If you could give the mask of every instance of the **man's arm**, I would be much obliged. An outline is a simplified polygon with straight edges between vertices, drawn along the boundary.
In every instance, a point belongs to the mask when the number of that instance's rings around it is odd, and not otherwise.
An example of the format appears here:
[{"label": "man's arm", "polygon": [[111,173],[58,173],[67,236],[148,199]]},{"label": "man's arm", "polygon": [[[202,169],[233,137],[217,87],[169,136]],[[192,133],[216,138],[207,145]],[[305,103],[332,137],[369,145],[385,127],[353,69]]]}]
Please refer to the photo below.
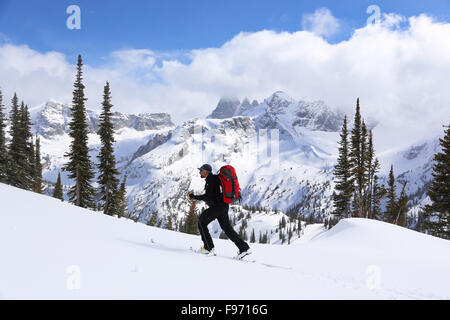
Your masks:
[{"label": "man's arm", "polygon": [[217,183],[216,179],[211,179],[207,185],[207,187],[205,191],[205,194],[201,195],[192,195],[192,199],[205,201],[210,200],[214,200],[214,196],[215,184]]}]

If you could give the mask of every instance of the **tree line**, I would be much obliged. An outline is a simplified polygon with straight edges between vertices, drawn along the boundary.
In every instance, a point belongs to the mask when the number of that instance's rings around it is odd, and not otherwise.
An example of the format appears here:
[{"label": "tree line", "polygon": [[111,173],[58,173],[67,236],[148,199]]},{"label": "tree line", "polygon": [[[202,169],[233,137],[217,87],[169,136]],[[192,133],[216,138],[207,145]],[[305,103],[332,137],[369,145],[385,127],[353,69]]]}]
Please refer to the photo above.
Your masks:
[{"label": "tree line", "polygon": [[[406,227],[408,223],[407,215],[408,211],[408,196],[406,192],[407,181],[402,181],[402,186],[399,196],[393,166],[391,165],[387,183],[387,186],[382,185],[379,178],[380,164],[375,154],[372,130],[368,130],[367,126],[361,115],[360,102],[358,97],[352,130],[349,132],[347,116],[345,116],[340,136],[338,158],[334,168],[335,188],[333,195],[333,219],[327,222],[330,228],[338,222],[341,218],[356,217],[375,219]],[[450,240],[450,126],[445,126],[445,137],[440,140],[441,151],[434,156],[433,173],[433,179],[427,191],[430,203],[421,208],[423,217],[421,231]],[[382,201],[385,201],[385,210],[382,209]]]},{"label": "tree line", "polygon": [[[102,108],[99,126],[97,133],[100,137],[101,143],[97,167],[99,173],[97,178],[98,188],[93,188],[94,172],[94,165],[90,158],[88,144],[88,127],[85,104],[86,98],[84,93],[85,87],[83,83],[82,58],[79,54],[71,108],[70,109],[72,118],[69,124],[69,134],[71,141],[68,152],[63,155],[68,160],[62,168],[75,183],[68,191],[69,201],[77,206],[95,210],[101,210],[108,215],[127,216],[128,212],[126,196],[126,175],[121,183],[114,154],[114,127],[111,119],[112,115],[111,91],[109,82],[104,86]],[[19,99],[15,93],[11,103],[9,135],[12,137],[7,145],[5,132],[6,126],[6,117],[4,111],[2,94],[0,90],[0,182],[24,189],[43,193],[41,156],[40,155],[40,140],[38,135],[33,139],[30,116],[27,105],[22,102],[19,106]],[[63,200],[63,189],[60,172],[53,191],[53,197]],[[99,199],[97,204],[95,198]]]},{"label": "tree line", "polygon": [[[341,218],[356,217],[375,219],[406,226],[406,216],[408,209],[408,198],[405,191],[406,183],[398,199],[393,165],[391,165],[388,184],[387,186],[382,185],[378,174],[381,168],[380,163],[375,153],[372,129],[370,131],[361,115],[360,101],[358,97],[356,104],[356,108],[352,130],[349,132],[347,116],[345,116],[340,136],[338,159],[334,168],[335,188],[333,195],[333,201],[334,209],[333,213],[334,219],[328,223],[329,228],[338,222]],[[387,201],[386,209],[382,210],[381,204],[385,198]]]},{"label": "tree line", "polygon": [[2,93],[0,90],[0,182],[14,186],[23,189],[39,193],[43,193],[42,169],[40,147],[40,139],[37,134],[35,137],[31,132],[31,121],[28,107],[23,101],[19,104],[19,99],[16,92],[11,101],[11,109],[9,115],[10,128],[8,132],[11,138],[8,144],[6,138],[6,117]]}]

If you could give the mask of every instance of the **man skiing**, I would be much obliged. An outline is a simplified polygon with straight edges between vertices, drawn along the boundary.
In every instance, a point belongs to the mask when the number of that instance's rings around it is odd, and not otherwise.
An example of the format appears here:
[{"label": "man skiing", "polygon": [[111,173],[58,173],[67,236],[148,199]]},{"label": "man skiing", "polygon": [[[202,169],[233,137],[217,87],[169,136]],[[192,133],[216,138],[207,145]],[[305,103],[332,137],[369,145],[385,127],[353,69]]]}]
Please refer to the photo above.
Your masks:
[{"label": "man skiing", "polygon": [[212,174],[212,168],[209,164],[205,164],[199,168],[201,177],[206,180],[205,185],[205,193],[202,195],[195,195],[190,192],[188,195],[189,199],[194,200],[204,200],[208,207],[199,217],[198,222],[198,226],[204,246],[200,248],[200,252],[210,255],[215,255],[214,244],[208,229],[208,224],[217,219],[220,226],[230,240],[232,240],[239,249],[236,259],[241,259],[251,253],[249,246],[236,232],[231,225],[228,214],[229,206],[228,204],[224,202],[220,188],[220,181],[218,175]]}]

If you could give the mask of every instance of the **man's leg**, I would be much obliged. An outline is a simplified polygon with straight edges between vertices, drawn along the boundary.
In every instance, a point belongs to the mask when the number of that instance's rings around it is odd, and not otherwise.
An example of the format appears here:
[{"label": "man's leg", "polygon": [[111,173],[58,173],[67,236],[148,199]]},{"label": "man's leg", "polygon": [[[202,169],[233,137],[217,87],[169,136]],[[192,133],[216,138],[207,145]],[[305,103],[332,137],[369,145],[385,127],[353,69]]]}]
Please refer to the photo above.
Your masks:
[{"label": "man's leg", "polygon": [[217,218],[217,211],[216,209],[215,211],[213,207],[211,207],[207,209],[201,214],[200,215],[198,221],[198,227],[201,237],[202,240],[204,244],[204,248],[209,251],[214,248],[213,240],[212,239],[208,229],[208,224],[212,222],[213,220]]},{"label": "man's leg", "polygon": [[237,247],[238,247],[240,252],[243,252],[248,250],[249,249],[249,245],[245,242],[233,228],[231,225],[229,218],[228,213],[229,206],[227,205],[222,207],[221,208],[221,213],[217,218],[220,225],[220,226],[230,240],[234,242]]}]

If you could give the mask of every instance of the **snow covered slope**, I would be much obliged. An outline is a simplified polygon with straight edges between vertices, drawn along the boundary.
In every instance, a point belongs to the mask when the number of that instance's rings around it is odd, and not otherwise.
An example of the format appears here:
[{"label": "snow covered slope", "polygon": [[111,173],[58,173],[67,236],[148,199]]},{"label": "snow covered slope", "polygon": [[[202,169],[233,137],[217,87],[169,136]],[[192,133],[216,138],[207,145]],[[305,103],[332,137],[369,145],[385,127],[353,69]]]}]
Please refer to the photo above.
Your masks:
[{"label": "snow covered slope", "polygon": [[304,235],[290,246],[279,246],[252,244],[254,263],[239,262],[224,258],[234,255],[236,249],[230,241],[215,239],[218,256],[209,258],[190,252],[189,247],[198,247],[202,243],[198,237],[151,227],[124,219],[118,219],[76,207],[52,198],[0,184],[0,298],[7,299],[27,298],[58,299],[287,299],[450,299],[450,279],[447,274],[450,269],[450,242],[384,223],[360,219],[341,220],[330,232],[317,225],[309,225]]}]

